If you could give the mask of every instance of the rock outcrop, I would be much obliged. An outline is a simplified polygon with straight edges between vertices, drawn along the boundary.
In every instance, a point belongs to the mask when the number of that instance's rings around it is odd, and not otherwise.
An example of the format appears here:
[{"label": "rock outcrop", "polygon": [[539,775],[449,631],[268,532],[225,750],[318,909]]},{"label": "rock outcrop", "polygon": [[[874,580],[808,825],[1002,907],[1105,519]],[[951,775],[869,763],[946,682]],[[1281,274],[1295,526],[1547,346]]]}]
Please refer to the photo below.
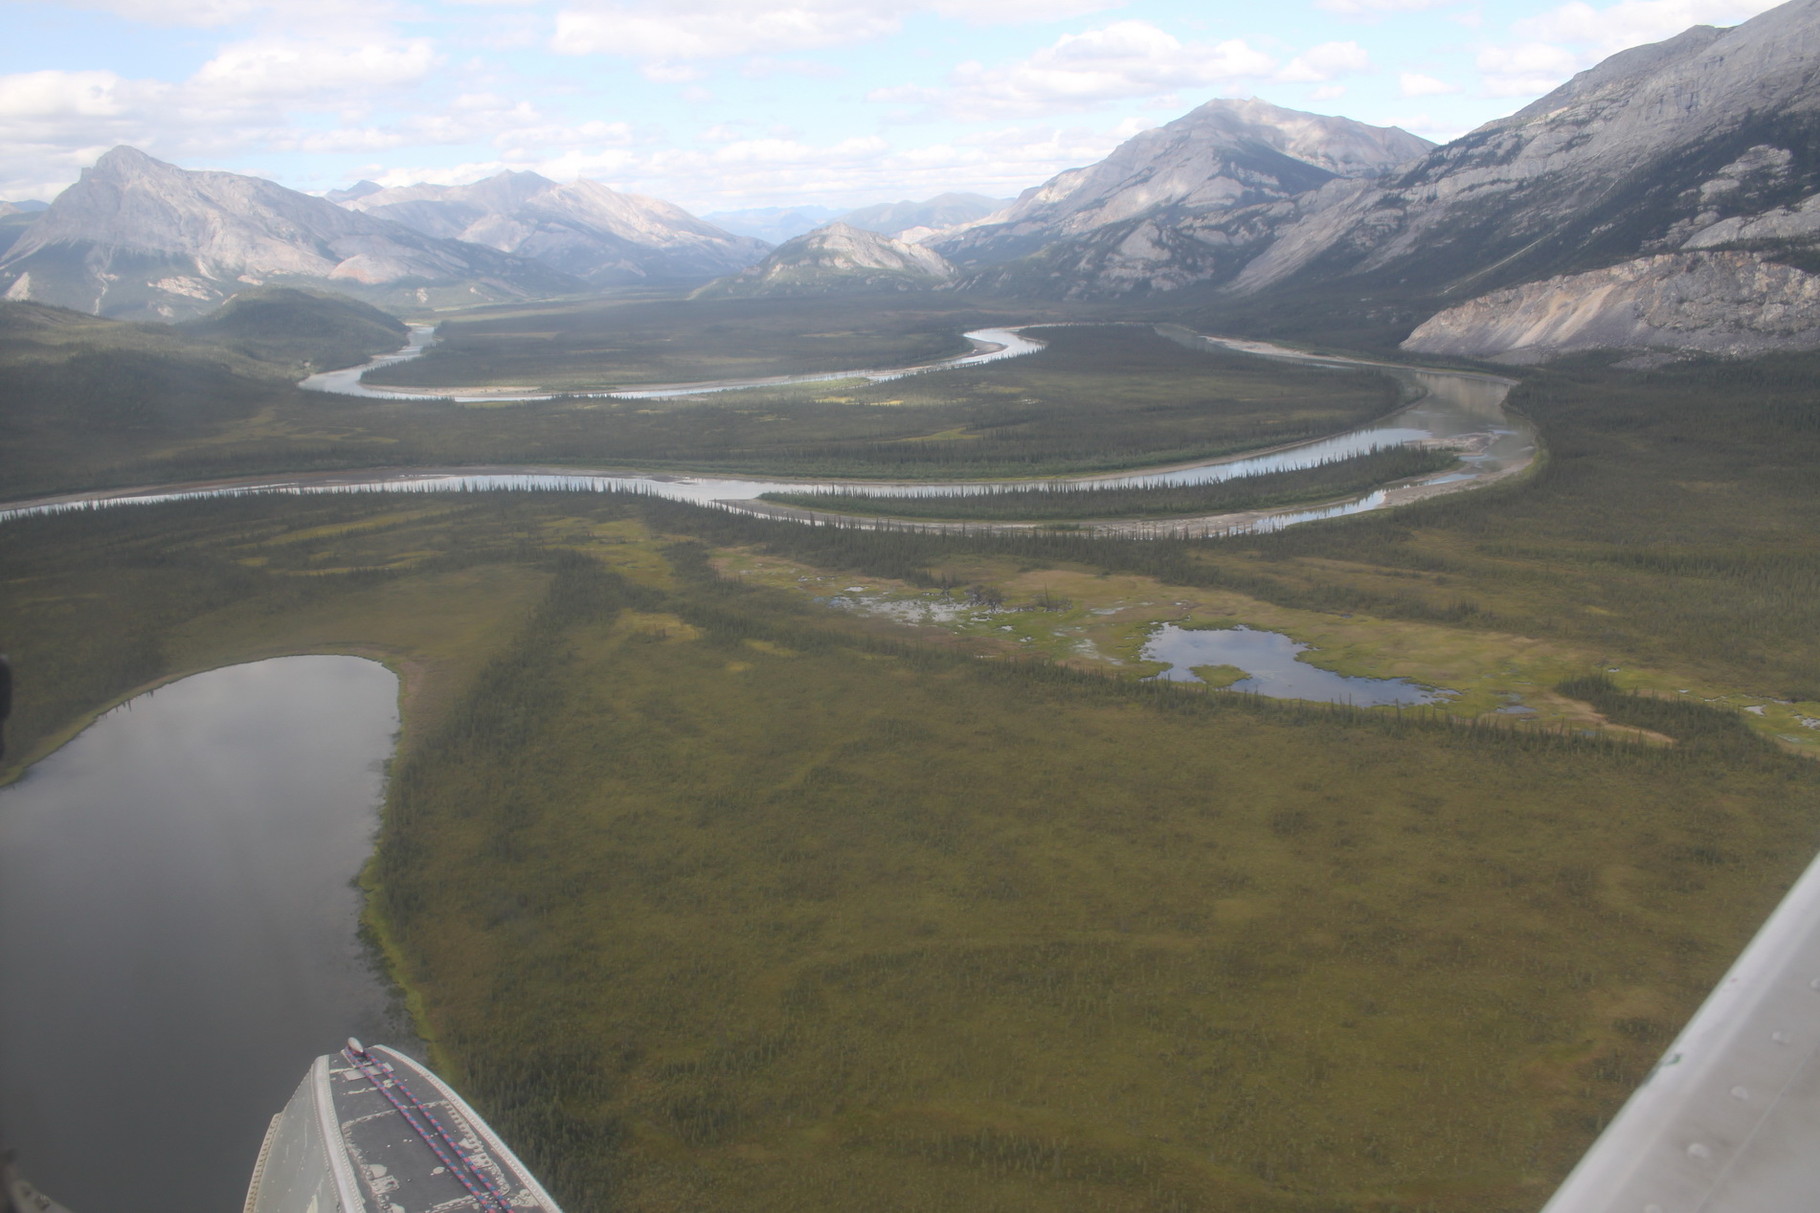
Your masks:
[{"label": "rock outcrop", "polygon": [[1439,313],[1418,327],[1402,345],[1412,352],[1487,358],[1509,364],[1537,363],[1569,353],[1599,349],[1704,353],[1733,356],[1820,348],[1820,277],[1744,251],[1664,254],[1637,259],[1616,266],[1500,290]]}]

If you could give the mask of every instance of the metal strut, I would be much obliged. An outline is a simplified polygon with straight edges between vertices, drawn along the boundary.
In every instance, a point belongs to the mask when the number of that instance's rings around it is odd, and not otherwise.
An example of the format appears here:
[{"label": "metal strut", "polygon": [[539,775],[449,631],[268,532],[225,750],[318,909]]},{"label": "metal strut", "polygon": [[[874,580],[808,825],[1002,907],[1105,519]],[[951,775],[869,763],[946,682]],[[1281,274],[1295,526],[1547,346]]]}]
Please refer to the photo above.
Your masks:
[{"label": "metal strut", "polygon": [[342,1053],[398,1111],[404,1119],[475,1199],[482,1213],[512,1213],[506,1193],[502,1192],[489,1174],[473,1158],[463,1152],[435,1114],[412,1093],[390,1064],[374,1058],[351,1039]]}]

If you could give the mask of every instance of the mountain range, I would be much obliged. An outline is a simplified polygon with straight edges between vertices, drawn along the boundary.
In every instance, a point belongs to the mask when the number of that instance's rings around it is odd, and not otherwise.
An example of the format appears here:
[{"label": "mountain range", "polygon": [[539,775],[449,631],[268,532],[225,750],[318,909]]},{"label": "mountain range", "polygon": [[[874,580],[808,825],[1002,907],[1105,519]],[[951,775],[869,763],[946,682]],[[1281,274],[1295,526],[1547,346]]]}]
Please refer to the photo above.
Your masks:
[{"label": "mountain range", "polygon": [[428,236],[465,241],[527,258],[576,276],[592,287],[646,282],[697,282],[741,269],[762,257],[769,247],[764,242],[725,231],[659,199],[617,192],[598,182],[582,179],[562,185],[532,172],[505,172],[466,186],[415,185],[397,188],[350,191],[334,201],[349,210],[396,222]]},{"label": "mountain range", "polygon": [[919,238],[957,225],[981,219],[1002,209],[1011,200],[991,198],[979,194],[950,192],[922,201],[903,201],[879,204],[846,211],[820,206],[778,207],[707,213],[703,218],[729,231],[751,236],[778,245],[835,220],[853,227],[902,239],[909,233]]},{"label": "mountain range", "polygon": [[[1395,343],[1417,352],[1532,361],[1589,348],[1745,354],[1820,344],[1820,0],[1794,0],[1729,30],[1698,25],[1669,40],[1621,52],[1512,114],[1438,148],[1407,132],[1250,101],[1217,100],[1127,141],[1100,162],[1061,173],[998,210],[993,199],[961,195],[862,209],[772,249],[672,206],[584,181],[561,185],[532,173],[505,173],[468,186],[356,187],[319,199],[236,174],[188,172],[118,147],[40,214],[0,213],[0,291],[102,314],[168,319],[198,313],[250,283],[327,286],[394,309],[578,293],[634,282],[685,284],[721,276],[698,296],[796,295],[867,290],[946,290],[1035,299],[1096,299],[1211,325]],[[807,207],[744,218],[786,225],[823,217]]]},{"label": "mountain range", "polygon": [[436,306],[540,297],[582,291],[586,285],[570,274],[483,246],[427,236],[396,222],[373,218],[257,178],[222,172],[188,172],[128,147],[117,147],[105,154],[28,225],[0,259],[0,287],[6,299],[44,302],[93,314],[132,319],[169,320],[198,315],[249,286],[273,284],[326,288],[389,307]]}]

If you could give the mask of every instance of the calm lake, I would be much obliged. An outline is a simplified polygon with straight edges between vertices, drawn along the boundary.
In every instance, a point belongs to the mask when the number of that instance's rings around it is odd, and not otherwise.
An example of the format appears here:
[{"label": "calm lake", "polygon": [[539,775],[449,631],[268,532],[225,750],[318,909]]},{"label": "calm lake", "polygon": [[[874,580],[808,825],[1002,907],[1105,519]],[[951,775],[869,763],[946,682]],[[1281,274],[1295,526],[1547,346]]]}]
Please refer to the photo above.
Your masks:
[{"label": "calm lake", "polygon": [[350,1036],[410,1044],[388,1017],[388,999],[356,937],[360,897],[352,882],[371,851],[385,773],[398,725],[396,678],[383,665],[351,656],[285,657],[217,670],[170,684],[116,708],[0,794],[0,1142],[15,1150],[24,1177],[76,1213],[233,1213],[240,1208],[262,1136],[314,1058]]}]

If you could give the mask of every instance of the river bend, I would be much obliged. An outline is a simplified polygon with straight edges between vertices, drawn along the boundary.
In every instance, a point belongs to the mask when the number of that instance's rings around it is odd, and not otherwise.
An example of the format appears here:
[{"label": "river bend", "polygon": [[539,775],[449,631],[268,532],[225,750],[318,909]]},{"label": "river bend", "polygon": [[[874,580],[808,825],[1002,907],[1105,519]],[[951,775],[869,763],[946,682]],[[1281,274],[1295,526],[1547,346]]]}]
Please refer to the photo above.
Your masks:
[{"label": "river bend", "polygon": [[[1185,344],[1203,344],[1275,359],[1325,366],[1379,370],[1399,378],[1417,396],[1413,403],[1387,417],[1340,434],[1247,455],[1091,476],[936,483],[777,479],[550,467],[484,466],[380,469],[237,478],[39,498],[0,508],[0,521],[37,514],[237,495],[378,492],[567,491],[636,492],[745,514],[814,524],[932,532],[1013,533],[1045,528],[1043,523],[913,521],[856,517],[760,501],[767,493],[810,493],[859,486],[876,495],[946,493],[963,496],[1036,485],[1082,489],[1204,484],[1316,465],[1381,447],[1420,444],[1455,450],[1462,461],[1460,467],[1329,503],[1195,517],[1139,521],[1110,518],[1070,526],[1077,533],[1129,538],[1202,538],[1275,531],[1300,523],[1366,512],[1481,486],[1519,474],[1532,464],[1538,449],[1534,428],[1506,413],[1503,401],[1514,381],[1493,375],[1423,369],[1303,352],[1262,342],[1202,336],[1166,325],[1160,331]],[[887,371],[858,371],[769,381],[744,380],[636,389],[641,397],[730,391],[770,382],[800,382],[924,373],[1029,353],[1042,347],[1010,328],[969,332],[980,351],[945,363]],[[313,376],[306,386],[329,392],[344,381],[360,396],[388,396],[359,386],[357,375],[372,366],[417,355],[421,341],[414,348],[344,372]],[[546,399],[487,396],[473,399]]]}]

